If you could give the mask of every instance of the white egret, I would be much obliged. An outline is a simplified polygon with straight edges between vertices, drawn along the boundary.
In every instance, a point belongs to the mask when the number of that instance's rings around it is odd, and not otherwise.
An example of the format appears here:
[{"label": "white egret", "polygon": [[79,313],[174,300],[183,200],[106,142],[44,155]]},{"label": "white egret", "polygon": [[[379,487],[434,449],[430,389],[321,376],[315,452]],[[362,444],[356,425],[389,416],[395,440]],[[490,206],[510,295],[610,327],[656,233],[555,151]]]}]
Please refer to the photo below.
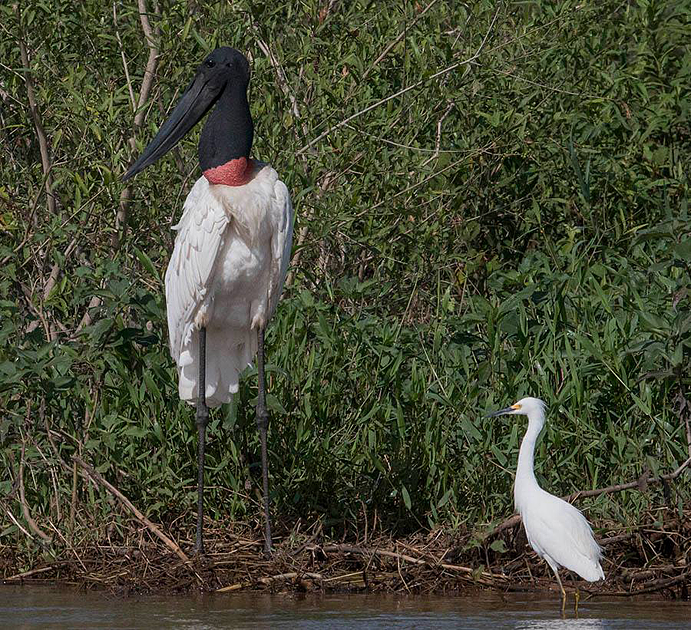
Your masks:
[{"label": "white egret", "polygon": [[264,331],[281,295],[291,251],[293,212],[288,189],[271,166],[250,158],[254,130],[247,97],[250,69],[246,56],[232,48],[222,46],[207,56],[166,122],[135,163],[129,169],[123,179],[130,178],[163,156],[213,107],[200,136],[199,161],[203,175],[197,180],[186,200],[165,278],[170,350],[178,369],[180,398],[195,405],[198,434],[198,486],[196,551],[203,554],[203,479],[208,408],[228,402],[238,390],[239,374],[258,356],[257,424],[260,431],[265,522],[265,551],[271,551],[271,532],[269,514],[267,444],[268,413],[265,400]]},{"label": "white egret", "polygon": [[[514,500],[516,509],[522,518],[528,541],[537,554],[547,562],[557,579],[562,595],[562,614],[565,610],[566,594],[559,576],[559,568],[563,567],[574,572],[587,581],[594,582],[605,578],[600,562],[602,555],[601,549],[595,540],[589,523],[576,507],[540,488],[534,474],[534,453],[536,441],[545,423],[545,403],[538,398],[526,397],[509,407],[492,413],[488,417],[511,414],[528,416],[528,427],[520,447],[514,487]],[[577,612],[579,595],[577,589],[575,607]]]}]

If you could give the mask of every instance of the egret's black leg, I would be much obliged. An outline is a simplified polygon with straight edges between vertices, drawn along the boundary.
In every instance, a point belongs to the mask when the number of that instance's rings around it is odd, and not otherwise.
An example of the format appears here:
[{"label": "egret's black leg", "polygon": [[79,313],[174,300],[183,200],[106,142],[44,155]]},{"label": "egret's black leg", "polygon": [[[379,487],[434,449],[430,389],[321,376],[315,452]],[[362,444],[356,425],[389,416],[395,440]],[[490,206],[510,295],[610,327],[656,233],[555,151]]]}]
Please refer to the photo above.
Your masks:
[{"label": "egret's black leg", "polygon": [[205,447],[205,433],[209,415],[208,408],[206,404],[205,391],[206,335],[206,330],[203,326],[199,331],[199,361],[198,392],[196,414],[196,422],[198,429],[198,483],[197,516],[196,543],[195,549],[197,554],[204,554],[203,533],[203,501],[204,479]]},{"label": "egret's black leg", "polygon": [[270,553],[272,549],[272,542],[269,509],[269,491],[268,468],[267,441],[267,432],[269,420],[268,411],[266,407],[266,390],[264,366],[264,329],[258,330],[258,393],[256,415],[257,413],[257,425],[260,433],[264,505],[265,527],[265,553]]}]

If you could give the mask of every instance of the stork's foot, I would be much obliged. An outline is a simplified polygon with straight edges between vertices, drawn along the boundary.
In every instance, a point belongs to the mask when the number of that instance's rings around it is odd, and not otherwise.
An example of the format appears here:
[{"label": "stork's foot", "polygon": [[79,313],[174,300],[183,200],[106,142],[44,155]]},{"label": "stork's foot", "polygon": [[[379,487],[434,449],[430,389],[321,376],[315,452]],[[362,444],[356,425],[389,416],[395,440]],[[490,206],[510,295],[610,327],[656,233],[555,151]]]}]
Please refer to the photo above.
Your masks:
[{"label": "stork's foot", "polygon": [[567,598],[566,593],[563,587],[561,587],[562,599],[562,603],[561,608],[562,618],[566,617],[565,616],[566,596]]}]

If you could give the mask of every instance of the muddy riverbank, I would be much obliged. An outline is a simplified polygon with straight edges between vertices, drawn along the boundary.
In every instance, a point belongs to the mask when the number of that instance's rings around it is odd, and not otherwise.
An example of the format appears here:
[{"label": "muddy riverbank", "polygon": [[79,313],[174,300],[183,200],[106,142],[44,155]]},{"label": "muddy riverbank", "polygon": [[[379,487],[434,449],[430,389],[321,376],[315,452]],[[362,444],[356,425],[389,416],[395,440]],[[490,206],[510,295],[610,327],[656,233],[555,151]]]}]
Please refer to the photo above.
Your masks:
[{"label": "muddy riverbank", "polygon": [[[122,595],[254,590],[337,593],[354,592],[432,594],[467,594],[479,591],[556,592],[556,585],[547,566],[529,549],[520,522],[515,518],[497,526],[481,539],[477,533],[441,530],[422,532],[400,539],[360,531],[359,535],[336,540],[324,536],[319,522],[306,529],[303,523],[277,529],[273,556],[265,557],[260,527],[230,522],[209,523],[207,529],[207,553],[202,559],[192,556],[191,530],[155,526],[166,540],[141,523],[121,533],[113,528],[95,542],[85,534],[81,544],[78,540],[27,550],[4,546],[0,551],[2,577],[5,584],[70,584],[89,590],[105,590]],[[691,512],[662,508],[647,514],[644,522],[630,528],[594,524],[605,555],[606,582],[594,584],[566,579],[567,591],[577,584],[586,597],[643,595],[668,600],[689,600],[691,588]]]}]

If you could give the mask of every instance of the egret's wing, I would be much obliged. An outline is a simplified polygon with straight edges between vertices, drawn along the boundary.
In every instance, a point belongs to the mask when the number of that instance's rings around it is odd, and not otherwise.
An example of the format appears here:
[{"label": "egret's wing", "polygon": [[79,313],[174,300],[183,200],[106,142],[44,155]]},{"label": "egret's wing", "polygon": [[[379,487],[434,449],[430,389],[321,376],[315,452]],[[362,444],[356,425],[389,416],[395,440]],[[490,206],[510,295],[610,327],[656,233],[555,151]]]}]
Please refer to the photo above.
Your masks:
[{"label": "egret's wing", "polygon": [[166,273],[165,279],[170,348],[173,359],[180,365],[181,351],[195,327],[195,322],[210,286],[219,252],[223,247],[226,230],[230,218],[221,205],[210,192],[207,180],[202,176],[197,181],[185,201],[183,215],[178,225],[173,228],[178,231],[173,252]]},{"label": "egret's wing", "polygon": [[560,565],[579,574],[585,579],[594,581],[603,577],[599,561],[601,557],[601,549],[595,540],[589,523],[580,511],[572,505],[553,495],[546,493],[541,498],[539,505],[533,504],[523,516],[527,535],[531,546],[541,555],[548,555]]},{"label": "egret's wing", "polygon": [[268,299],[269,304],[268,319],[273,315],[282,291],[285,280],[291,252],[294,215],[289,192],[285,184],[278,179],[274,186],[274,199],[271,205],[272,218],[276,226],[271,241],[271,266]]}]

